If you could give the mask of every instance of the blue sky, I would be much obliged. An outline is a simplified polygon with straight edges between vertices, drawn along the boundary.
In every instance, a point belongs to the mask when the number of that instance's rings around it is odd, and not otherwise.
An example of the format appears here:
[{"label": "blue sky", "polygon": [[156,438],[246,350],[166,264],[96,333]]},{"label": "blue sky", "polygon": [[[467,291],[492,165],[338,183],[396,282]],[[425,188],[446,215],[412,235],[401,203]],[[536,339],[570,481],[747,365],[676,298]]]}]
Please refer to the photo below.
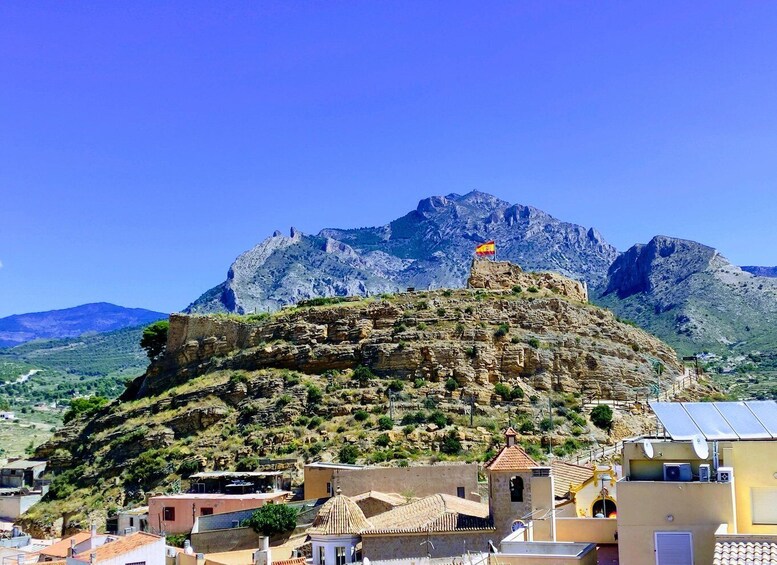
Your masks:
[{"label": "blue sky", "polygon": [[303,231],[382,224],[409,211],[424,196],[480,189],[512,202],[535,205],[561,219],[595,227],[620,250],[660,233],[697,240],[716,247],[737,264],[777,265],[777,231],[772,227],[777,204],[777,3],[757,2],[492,2],[185,2],[2,2],[0,12],[0,316],[102,300],[166,311],[178,310],[224,278],[232,259],[276,230],[296,226]]}]

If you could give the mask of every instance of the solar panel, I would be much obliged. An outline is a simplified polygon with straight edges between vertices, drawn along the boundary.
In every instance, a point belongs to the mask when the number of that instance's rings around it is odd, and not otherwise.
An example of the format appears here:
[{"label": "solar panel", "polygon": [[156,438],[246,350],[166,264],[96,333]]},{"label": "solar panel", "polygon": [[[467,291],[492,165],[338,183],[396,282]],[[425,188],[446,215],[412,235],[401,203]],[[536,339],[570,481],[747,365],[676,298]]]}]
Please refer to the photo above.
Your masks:
[{"label": "solar panel", "polygon": [[682,406],[682,403],[660,402],[651,402],[650,406],[669,435],[676,440],[689,440],[702,433]]},{"label": "solar panel", "polygon": [[760,421],[772,436],[773,438],[777,438],[777,402],[771,400],[767,401],[745,401],[746,405]]},{"label": "solar panel", "polygon": [[709,441],[748,439],[777,439],[777,401],[747,401],[743,402],[687,403],[651,402],[650,405],[662,425],[674,440],[690,440],[699,435]]},{"label": "solar panel", "polygon": [[712,403],[706,403],[697,402],[693,403],[682,403],[682,407],[686,410],[706,439],[711,441],[724,440],[736,440],[740,439],[736,432]]},{"label": "solar panel", "polygon": [[741,439],[770,439],[773,437],[759,420],[747,406],[745,402],[714,402],[715,407],[732,427]]}]

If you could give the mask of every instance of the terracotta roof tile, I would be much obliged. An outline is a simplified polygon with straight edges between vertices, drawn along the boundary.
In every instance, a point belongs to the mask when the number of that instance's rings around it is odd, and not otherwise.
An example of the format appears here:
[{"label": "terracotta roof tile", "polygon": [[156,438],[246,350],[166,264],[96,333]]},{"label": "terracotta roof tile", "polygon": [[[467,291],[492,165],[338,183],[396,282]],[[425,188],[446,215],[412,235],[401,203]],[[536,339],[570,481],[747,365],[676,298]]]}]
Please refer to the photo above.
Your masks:
[{"label": "terracotta roof tile", "polygon": [[319,535],[357,534],[364,530],[372,527],[357,504],[345,495],[338,494],[326,502],[321,508],[313,522],[312,527],[308,529],[308,534]]},{"label": "terracotta roof tile", "polygon": [[58,558],[56,557],[65,558],[68,556],[68,552],[71,546],[73,540],[77,545],[90,538],[91,533],[87,531],[85,532],[79,532],[69,537],[63,539],[39,551],[38,554]]},{"label": "terracotta roof tile", "polygon": [[374,499],[394,506],[398,506],[406,503],[407,499],[401,495],[393,493],[386,493],[372,490],[355,496],[348,497],[356,503],[368,499]]},{"label": "terracotta roof tile", "polygon": [[713,557],[713,565],[772,565],[777,563],[777,540],[773,541],[758,540],[756,536],[751,538],[739,540],[718,540],[715,545],[715,549]]},{"label": "terracotta roof tile", "polygon": [[96,562],[110,559],[134,550],[145,545],[159,541],[162,537],[143,532],[135,532],[115,540],[93,549],[85,551],[75,556],[78,560],[89,562],[91,554],[95,554],[95,558]]},{"label": "terracotta roof tile", "polygon": [[295,558],[284,560],[272,560],[273,565],[306,565],[306,557],[298,557],[300,558]]},{"label": "terracotta roof tile", "polygon": [[551,463],[552,474],[554,478],[554,496],[557,498],[565,498],[569,493],[571,484],[582,484],[593,477],[593,468],[586,466],[578,465],[564,461],[554,459]]},{"label": "terracotta roof tile", "polygon": [[503,447],[501,451],[490,461],[486,465],[487,469],[493,471],[509,471],[528,470],[538,465],[526,452],[520,445],[515,445]]},{"label": "terracotta roof tile", "polygon": [[487,505],[444,494],[435,494],[396,508],[371,518],[373,529],[364,531],[362,535],[392,533],[448,532],[471,530],[493,530],[493,524],[489,516],[489,509]]}]

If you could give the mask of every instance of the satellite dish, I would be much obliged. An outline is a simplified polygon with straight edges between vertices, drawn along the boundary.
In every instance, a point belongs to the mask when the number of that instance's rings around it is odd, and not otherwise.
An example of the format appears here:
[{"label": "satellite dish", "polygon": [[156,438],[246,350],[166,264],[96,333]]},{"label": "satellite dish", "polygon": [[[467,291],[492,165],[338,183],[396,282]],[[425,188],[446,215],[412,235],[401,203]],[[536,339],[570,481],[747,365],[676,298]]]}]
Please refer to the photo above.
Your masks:
[{"label": "satellite dish", "polygon": [[644,440],[642,443],[643,452],[648,459],[652,459],[654,456],[654,449],[652,445],[648,440]]},{"label": "satellite dish", "polygon": [[706,460],[709,456],[709,447],[705,439],[699,435],[695,435],[692,440],[692,443],[695,454],[700,459]]}]

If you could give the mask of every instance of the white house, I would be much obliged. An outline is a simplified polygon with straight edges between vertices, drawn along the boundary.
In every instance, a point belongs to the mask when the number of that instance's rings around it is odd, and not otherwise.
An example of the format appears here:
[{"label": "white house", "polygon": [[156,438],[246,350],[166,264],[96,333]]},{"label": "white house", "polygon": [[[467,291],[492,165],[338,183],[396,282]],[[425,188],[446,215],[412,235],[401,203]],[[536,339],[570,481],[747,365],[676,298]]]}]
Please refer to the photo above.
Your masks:
[{"label": "white house", "polygon": [[92,549],[67,557],[65,565],[165,565],[166,557],[166,551],[165,538],[144,532],[136,532],[126,536],[117,538]]}]

